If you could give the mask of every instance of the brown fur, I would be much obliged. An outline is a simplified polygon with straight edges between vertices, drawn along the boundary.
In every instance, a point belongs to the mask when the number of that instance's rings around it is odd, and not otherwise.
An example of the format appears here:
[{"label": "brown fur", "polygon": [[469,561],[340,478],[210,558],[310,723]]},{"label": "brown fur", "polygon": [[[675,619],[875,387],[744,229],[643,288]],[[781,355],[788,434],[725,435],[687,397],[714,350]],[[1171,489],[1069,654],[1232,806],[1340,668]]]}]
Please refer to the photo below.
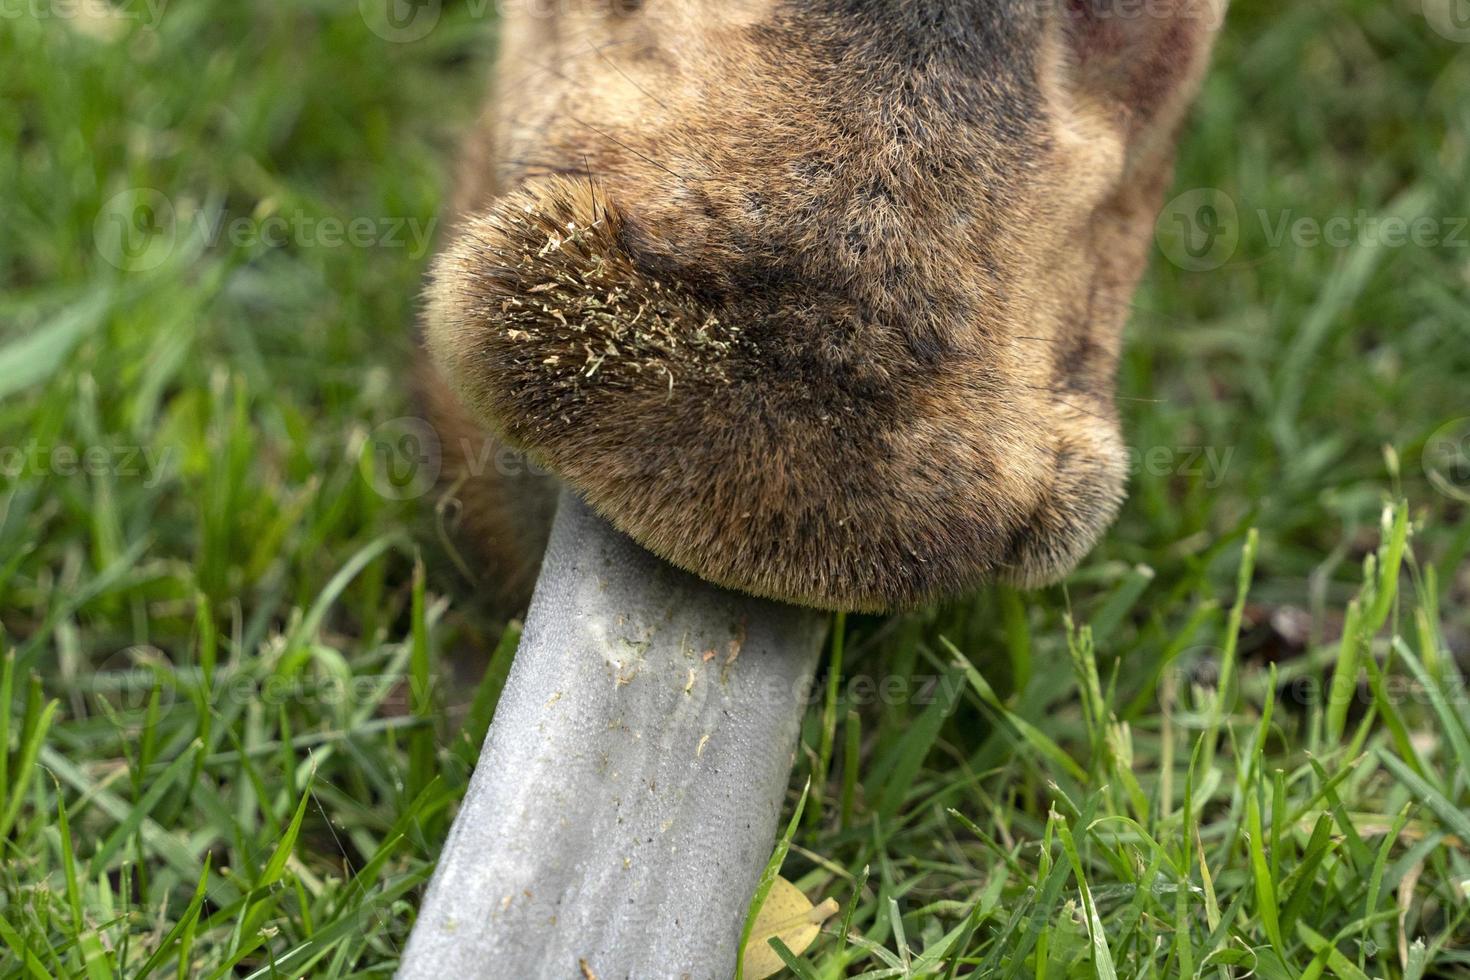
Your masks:
[{"label": "brown fur", "polygon": [[[641,5],[565,0],[509,16],[494,107],[465,155],[456,238],[436,262],[425,319],[426,344],[439,371],[431,401],[452,427],[471,418],[547,465],[618,526],[655,553],[720,585],[829,609],[880,610],[930,601],[995,578],[1035,586],[1067,573],[1112,520],[1124,493],[1124,461],[1112,390],[1123,325],[1170,172],[1174,134],[1202,71],[1220,11],[1216,0],[1114,6],[1106,0],[647,0]],[[469,511],[503,514],[505,487],[485,475],[461,486]],[[472,529],[492,549],[526,550],[492,519]]]}]

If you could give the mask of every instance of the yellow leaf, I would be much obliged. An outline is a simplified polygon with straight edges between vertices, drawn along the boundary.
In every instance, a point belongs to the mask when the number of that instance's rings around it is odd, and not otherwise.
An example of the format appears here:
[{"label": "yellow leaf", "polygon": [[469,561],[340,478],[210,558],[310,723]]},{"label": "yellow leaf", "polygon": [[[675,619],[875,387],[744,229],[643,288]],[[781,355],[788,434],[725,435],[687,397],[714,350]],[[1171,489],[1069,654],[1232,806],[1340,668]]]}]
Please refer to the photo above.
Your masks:
[{"label": "yellow leaf", "polygon": [[773,937],[779,938],[792,953],[799,956],[809,948],[819,934],[821,923],[836,913],[839,907],[836,901],[828,899],[816,908],[797,887],[779,876],[774,882],[757,916],[744,953],[744,976],[749,980],[764,980],[784,968],[783,962],[768,942]]}]

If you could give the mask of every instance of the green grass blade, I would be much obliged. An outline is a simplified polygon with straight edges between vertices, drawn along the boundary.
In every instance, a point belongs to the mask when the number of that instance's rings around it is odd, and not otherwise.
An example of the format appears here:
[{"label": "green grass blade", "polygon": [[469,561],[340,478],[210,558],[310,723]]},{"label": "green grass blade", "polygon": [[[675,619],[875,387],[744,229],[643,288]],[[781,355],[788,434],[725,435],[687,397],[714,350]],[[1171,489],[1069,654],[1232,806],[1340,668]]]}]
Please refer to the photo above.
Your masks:
[{"label": "green grass blade", "polygon": [[4,809],[0,814],[0,841],[4,840],[15,824],[36,771],[36,763],[59,705],[58,701],[51,701],[33,719],[28,718],[22,729],[24,736],[14,771],[14,783],[10,788]]},{"label": "green grass blade", "polygon": [[[176,867],[181,864],[197,875],[199,871],[198,863],[183,855],[176,840],[171,838],[166,845],[160,841],[161,830],[154,824],[148,833],[148,818],[151,811],[192,762],[192,753],[201,749],[197,742],[191,745],[189,751],[177,758],[152,783],[142,799],[135,804],[126,804],[115,798],[103,808],[118,821],[118,825],[94,854],[89,866],[89,876],[95,878],[123,845],[136,833],[143,833],[145,844],[171,858]],[[75,768],[53,756],[46,760],[47,766],[67,781],[77,785]],[[89,784],[83,780],[79,788],[86,790]]]},{"label": "green grass blade", "polygon": [[788,824],[778,841],[759,879],[748,909],[741,933],[735,973],[736,980],[743,980],[744,952],[758,916],[783,865],[805,808],[810,787],[810,783],[804,788]]}]

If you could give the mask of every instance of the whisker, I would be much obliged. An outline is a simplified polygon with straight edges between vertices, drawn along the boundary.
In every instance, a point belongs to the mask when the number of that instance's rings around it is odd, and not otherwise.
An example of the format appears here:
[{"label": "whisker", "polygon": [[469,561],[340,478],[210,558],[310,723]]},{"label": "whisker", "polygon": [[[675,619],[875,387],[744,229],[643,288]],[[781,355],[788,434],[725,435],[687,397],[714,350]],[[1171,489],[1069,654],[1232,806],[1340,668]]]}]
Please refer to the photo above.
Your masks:
[{"label": "whisker", "polygon": [[612,45],[599,46],[588,40],[589,47],[608,65],[616,71],[637,90],[662,108],[669,109],[668,105],[648,91],[630,76],[615,62],[604,54],[605,48]]},{"label": "whisker", "polygon": [[1064,399],[1056,399],[1060,404],[1078,413],[1090,416],[1101,421],[1110,422],[1115,421],[1110,417],[1094,412],[1076,405]]},{"label": "whisker", "polygon": [[[1110,422],[1114,420],[1110,417],[1090,410],[1062,398],[1056,398],[1058,403],[1076,412],[1087,415],[1100,420]],[[1024,389],[1055,395],[1063,394],[1066,390],[1040,385],[1023,385]]]},{"label": "whisker", "polygon": [[[1159,398],[1145,398],[1132,396],[1114,395],[1115,400],[1151,404],[1167,404],[1170,400]],[[1060,387],[1037,385],[1027,385],[1026,387],[1031,390],[1057,394],[1067,393],[1074,390]]]},{"label": "whisker", "polygon": [[[524,54],[520,54],[518,60],[536,70],[543,71],[570,83],[576,84],[574,80],[557,67],[539,61]],[[513,79],[506,79],[507,87],[514,88],[528,83],[534,75],[535,71],[524,74]],[[612,42],[603,45],[604,50],[616,48],[633,42],[629,40]],[[588,39],[589,46],[592,41]]]},{"label": "whisker", "polygon": [[587,176],[589,172],[586,166],[577,167],[543,161],[515,159],[511,158],[503,162],[531,171],[535,171],[537,176]]},{"label": "whisker", "polygon": [[592,125],[569,113],[565,113],[565,117],[573,122],[585,127],[633,154],[640,159],[682,181],[696,183],[707,182],[710,178],[697,178],[682,174],[668,167],[608,133]]},{"label": "whisker", "polygon": [[589,159],[584,152],[583,157],[583,164],[587,179],[589,193],[593,206],[594,222],[601,222],[606,213],[605,206],[599,214],[599,203],[596,184],[594,180]]}]

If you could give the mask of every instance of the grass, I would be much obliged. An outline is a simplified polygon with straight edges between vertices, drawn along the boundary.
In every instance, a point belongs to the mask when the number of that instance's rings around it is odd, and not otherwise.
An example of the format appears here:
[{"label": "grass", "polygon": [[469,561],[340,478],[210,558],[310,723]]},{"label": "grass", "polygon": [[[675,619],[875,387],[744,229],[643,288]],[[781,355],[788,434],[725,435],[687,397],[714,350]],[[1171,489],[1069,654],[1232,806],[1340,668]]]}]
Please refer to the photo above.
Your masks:
[{"label": "grass", "polygon": [[[832,671],[808,717],[790,799],[816,773],[783,874],[843,910],[792,968],[799,977],[1470,977],[1470,713],[1460,672],[1470,650],[1470,479],[1470,180],[1470,44],[1452,41],[1446,3],[1368,0],[1280,5],[1241,0],[1184,145],[1177,193],[1201,190],[1165,218],[1226,236],[1198,260],[1167,236],[1141,294],[1120,378],[1135,466],[1130,505],[1106,543],[1064,587],[1029,596],[998,589],[917,616],[837,619]],[[449,3],[436,30],[414,43],[385,43],[347,0],[291,4],[197,0],[111,19],[42,3],[0,17],[0,188],[0,733],[0,976],[389,975],[466,778],[515,640],[420,567],[413,529],[427,508],[373,468],[374,432],[409,412],[404,374],[417,291],[455,133],[473,116],[490,28],[473,5]],[[1326,245],[1309,231],[1359,214],[1427,219],[1418,243],[1362,226]],[[445,684],[450,652],[495,650],[480,686]]]}]

